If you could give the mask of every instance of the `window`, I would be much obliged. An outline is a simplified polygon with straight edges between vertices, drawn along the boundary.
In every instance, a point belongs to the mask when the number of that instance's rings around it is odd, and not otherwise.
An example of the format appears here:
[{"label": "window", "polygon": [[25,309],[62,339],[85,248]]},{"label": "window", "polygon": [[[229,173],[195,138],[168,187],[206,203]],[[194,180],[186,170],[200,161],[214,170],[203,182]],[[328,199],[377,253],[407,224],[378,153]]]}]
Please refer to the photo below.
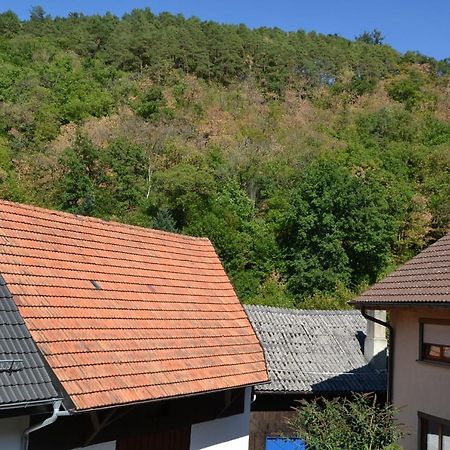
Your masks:
[{"label": "window", "polygon": [[419,412],[420,428],[420,442],[421,440],[420,450],[450,450],[450,421],[431,416]]},{"label": "window", "polygon": [[424,361],[445,363],[450,365],[450,321],[440,320],[422,319],[420,322],[420,352],[419,359]]}]

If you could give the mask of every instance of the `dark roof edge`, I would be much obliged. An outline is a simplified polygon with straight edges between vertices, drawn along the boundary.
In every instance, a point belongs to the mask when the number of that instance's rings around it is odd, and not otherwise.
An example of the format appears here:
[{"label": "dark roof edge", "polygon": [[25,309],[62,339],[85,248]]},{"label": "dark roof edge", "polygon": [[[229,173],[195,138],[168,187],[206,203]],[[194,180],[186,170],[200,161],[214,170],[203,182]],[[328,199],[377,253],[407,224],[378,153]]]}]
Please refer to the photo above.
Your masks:
[{"label": "dark roof edge", "polygon": [[43,362],[45,368],[49,376],[54,388],[61,397],[60,400],[62,400],[65,410],[71,412],[74,407],[74,403],[73,401],[63,386],[59,379],[50,365],[47,360],[45,356],[36,343],[35,344],[37,348],[37,351],[41,358]]},{"label": "dark roof edge", "polygon": [[112,408],[118,408],[142,405],[144,404],[151,403],[173,400],[184,398],[188,398],[201,395],[205,395],[214,393],[223,392],[235,389],[240,389],[250,387],[254,387],[258,385],[262,385],[269,384],[270,380],[263,382],[258,382],[250,383],[229,387],[217,389],[200,391],[201,392],[195,392],[164,397],[121,403],[101,406],[97,407],[82,409],[77,409],[73,408],[68,410],[72,414],[79,414],[89,412],[111,409]]},{"label": "dark roof edge", "polygon": [[360,307],[366,307],[370,309],[381,309],[413,307],[443,308],[450,308],[450,301],[395,301],[359,300],[349,301],[348,304],[357,308]]},{"label": "dark roof edge", "polygon": [[352,392],[363,392],[367,393],[374,392],[379,393],[387,391],[387,387],[380,389],[369,389],[350,391],[337,390],[333,391],[320,390],[304,391],[280,390],[260,390],[255,387],[255,392],[257,395],[261,395],[265,394],[270,395],[303,395],[307,396],[328,395],[346,395]]}]

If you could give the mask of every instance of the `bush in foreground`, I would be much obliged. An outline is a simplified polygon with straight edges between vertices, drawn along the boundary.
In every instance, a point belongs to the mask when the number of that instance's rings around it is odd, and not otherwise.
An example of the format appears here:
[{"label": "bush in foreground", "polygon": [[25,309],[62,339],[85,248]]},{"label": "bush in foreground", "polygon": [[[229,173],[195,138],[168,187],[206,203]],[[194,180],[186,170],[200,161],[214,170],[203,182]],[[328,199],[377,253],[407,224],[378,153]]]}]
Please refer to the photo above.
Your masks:
[{"label": "bush in foreground", "polygon": [[306,441],[309,450],[335,450],[339,449],[354,450],[389,450],[400,449],[398,443],[404,433],[395,419],[397,411],[392,405],[379,405],[375,395],[363,394],[354,394],[352,398],[343,398],[329,400],[324,398],[317,399],[313,401],[302,400],[299,407],[295,409],[296,413],[289,423],[294,433]]}]

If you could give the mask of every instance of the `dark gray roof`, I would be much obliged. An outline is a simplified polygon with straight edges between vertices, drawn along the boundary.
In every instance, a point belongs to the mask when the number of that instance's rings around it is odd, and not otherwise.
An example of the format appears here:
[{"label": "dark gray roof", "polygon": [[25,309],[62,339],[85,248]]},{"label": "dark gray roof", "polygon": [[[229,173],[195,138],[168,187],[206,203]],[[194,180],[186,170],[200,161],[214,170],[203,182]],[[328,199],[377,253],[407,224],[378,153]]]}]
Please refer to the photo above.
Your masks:
[{"label": "dark gray roof", "polygon": [[360,306],[375,306],[380,308],[390,306],[413,306],[417,305],[430,306],[450,306],[450,234],[448,234],[424,250],[405,264],[393,272],[383,280],[374,285],[358,297],[352,304]]},{"label": "dark gray roof", "polygon": [[264,349],[271,383],[257,386],[256,390],[262,392],[317,393],[381,392],[386,390],[386,371],[379,371],[368,365],[362,351],[366,327],[366,321],[358,311],[310,311],[246,305],[245,308]]},{"label": "dark gray roof", "polygon": [[44,365],[43,361],[30,334],[23,321],[4,281],[0,275],[0,409],[29,407],[49,403],[53,400],[61,397],[57,392]]}]

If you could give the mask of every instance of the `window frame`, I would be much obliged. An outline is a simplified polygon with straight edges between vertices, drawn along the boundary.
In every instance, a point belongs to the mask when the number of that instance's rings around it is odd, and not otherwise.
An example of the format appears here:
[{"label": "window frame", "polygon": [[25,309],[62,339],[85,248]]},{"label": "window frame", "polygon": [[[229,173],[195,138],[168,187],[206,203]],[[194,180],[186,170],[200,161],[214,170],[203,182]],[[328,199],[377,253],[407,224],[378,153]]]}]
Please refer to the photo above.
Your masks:
[{"label": "window frame", "polygon": [[448,326],[450,331],[450,319],[435,319],[419,318],[419,356],[418,361],[437,365],[441,365],[450,367],[450,359],[443,357],[439,358],[427,357],[425,350],[425,345],[432,345],[440,347],[442,356],[445,347],[450,347],[446,345],[437,343],[433,343],[429,342],[425,343],[423,339],[424,337],[424,325],[427,324],[443,325]]},{"label": "window frame", "polygon": [[418,425],[418,449],[423,450],[427,450],[427,432],[428,428],[427,423],[432,422],[438,425],[439,429],[439,437],[438,450],[442,450],[442,445],[443,427],[450,427],[450,420],[444,419],[439,417],[424,413],[420,411],[418,413],[419,424]]}]

